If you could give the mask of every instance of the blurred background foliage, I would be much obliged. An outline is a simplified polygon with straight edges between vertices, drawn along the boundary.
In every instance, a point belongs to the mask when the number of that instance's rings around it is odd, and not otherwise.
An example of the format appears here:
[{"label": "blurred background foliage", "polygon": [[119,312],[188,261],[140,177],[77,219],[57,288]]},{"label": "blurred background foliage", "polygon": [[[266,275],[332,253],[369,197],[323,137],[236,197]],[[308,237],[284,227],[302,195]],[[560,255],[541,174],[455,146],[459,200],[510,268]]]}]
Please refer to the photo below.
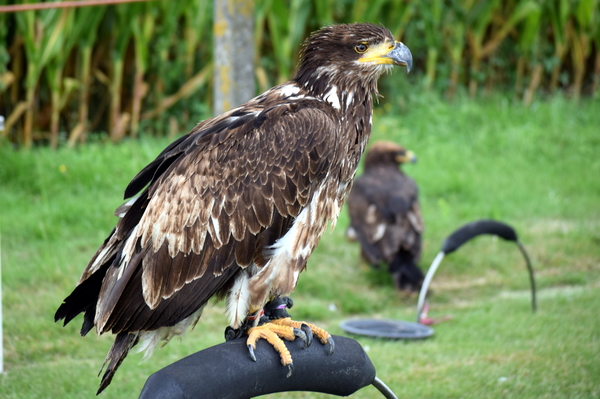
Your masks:
[{"label": "blurred background foliage", "polygon": [[[0,15],[0,114],[6,118],[3,140],[28,147],[32,145],[71,146],[91,140],[110,140],[115,142],[140,135],[173,136],[187,132],[192,125],[210,115],[212,96],[212,2],[195,0],[157,1],[96,7],[32,11]],[[561,93],[576,102],[581,96],[598,97],[600,81],[600,0],[255,0],[255,57],[257,87],[261,92],[290,78],[294,73],[302,40],[311,32],[326,24],[370,21],[383,24],[410,48],[415,60],[414,73],[398,87],[382,80],[381,91],[395,101],[390,104],[398,110],[406,105],[406,94],[428,90],[450,99],[459,96],[477,97],[498,91],[529,106],[536,99]],[[8,4],[8,0],[0,0],[0,5]]]}]

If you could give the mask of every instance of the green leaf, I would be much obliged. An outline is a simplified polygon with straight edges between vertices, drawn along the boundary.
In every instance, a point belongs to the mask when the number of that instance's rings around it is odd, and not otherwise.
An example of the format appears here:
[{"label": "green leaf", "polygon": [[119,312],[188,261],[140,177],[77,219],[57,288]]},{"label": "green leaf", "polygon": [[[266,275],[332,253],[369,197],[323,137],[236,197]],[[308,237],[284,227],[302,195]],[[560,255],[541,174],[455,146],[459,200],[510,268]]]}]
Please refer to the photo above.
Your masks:
[{"label": "green leaf", "polygon": [[579,0],[575,9],[575,16],[581,30],[587,31],[591,28],[591,24],[593,19],[594,11],[597,5],[597,0]]}]

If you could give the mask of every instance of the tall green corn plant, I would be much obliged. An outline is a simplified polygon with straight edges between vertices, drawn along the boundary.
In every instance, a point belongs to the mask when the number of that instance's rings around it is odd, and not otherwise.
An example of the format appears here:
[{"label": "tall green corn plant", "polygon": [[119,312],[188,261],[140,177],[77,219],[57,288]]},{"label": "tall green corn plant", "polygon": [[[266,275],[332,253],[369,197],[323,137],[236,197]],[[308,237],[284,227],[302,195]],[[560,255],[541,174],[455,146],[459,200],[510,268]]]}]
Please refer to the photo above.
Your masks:
[{"label": "tall green corn plant", "polygon": [[416,11],[419,1],[409,0],[407,1],[389,1],[382,5],[381,13],[379,16],[384,24],[392,33],[394,38],[401,40],[404,36],[405,31]]},{"label": "tall green corn plant", "polygon": [[335,20],[334,12],[336,8],[336,3],[339,1],[333,0],[313,0],[314,13],[317,23],[318,27],[334,24]]},{"label": "tall green corn plant", "polygon": [[60,51],[55,52],[49,60],[45,70],[45,74],[50,91],[51,101],[50,146],[57,149],[58,143],[59,116],[74,85],[73,80],[69,78],[63,79],[63,72],[70,53],[77,39],[76,32],[73,31],[74,25],[74,10],[66,8],[60,11],[60,16],[59,23],[62,27],[59,32],[56,45],[60,48]]},{"label": "tall green corn plant", "polygon": [[265,37],[264,31],[267,24],[267,17],[272,0],[265,0],[255,3],[254,20],[254,57],[255,73],[259,91],[262,92],[266,91],[269,87],[269,82],[268,75],[264,66],[261,61],[263,52],[263,45]]},{"label": "tall green corn plant", "polygon": [[595,59],[594,64],[594,73],[592,87],[592,93],[594,97],[598,96],[600,89],[600,6],[596,6],[594,10],[592,26],[593,28],[592,39],[594,43],[596,51]]},{"label": "tall green corn plant", "polygon": [[48,62],[57,52],[61,51],[61,32],[67,22],[64,14],[54,9],[37,12],[31,11],[21,12],[16,14],[17,27],[19,32],[24,37],[24,46],[27,59],[27,69],[25,82],[26,92],[26,98],[25,102],[27,109],[25,112],[25,120],[22,137],[22,142],[25,147],[30,147],[32,143],[32,138],[34,111],[33,105],[40,76],[44,68]]},{"label": "tall green corn plant", "polygon": [[[542,14],[542,7],[538,7],[527,16],[520,25],[519,34],[517,43],[519,51],[519,63],[528,65],[530,73],[530,80],[528,86],[523,95],[523,103],[528,106],[533,102],[535,92],[540,85],[543,73],[543,65],[541,61],[540,31]],[[517,75],[517,82],[522,78]]]},{"label": "tall green corn plant", "polygon": [[78,61],[78,86],[79,90],[78,107],[78,121],[76,125],[69,134],[67,143],[69,147],[73,147],[77,141],[84,141],[88,125],[89,105],[91,78],[91,70],[92,52],[94,44],[96,40],[99,25],[106,12],[106,7],[83,7],[75,10],[75,20],[73,30],[73,36],[77,39]]},{"label": "tall green corn plant", "polygon": [[[189,37],[186,33],[188,25],[194,25],[186,22],[191,13],[191,7],[196,3],[210,3],[186,0],[174,2],[167,2],[163,1],[155,3],[154,7],[158,8],[158,14],[161,16],[160,23],[156,25],[155,38],[153,42],[153,53],[155,58],[150,58],[154,65],[150,67],[156,75],[156,80],[152,92],[153,103],[158,104],[164,96],[165,88],[165,79],[170,69],[169,56],[172,48],[177,49],[177,43],[179,23],[180,17],[184,22],[184,28],[181,28],[185,38],[184,42],[186,47],[191,41],[193,47],[197,42],[195,29],[190,29],[193,33]],[[186,68],[185,72],[187,76],[187,68],[193,69],[194,59],[192,51],[192,56],[185,59]],[[178,55],[183,60],[184,56],[188,55],[183,51]]]},{"label": "tall green corn plant", "polygon": [[274,54],[277,64],[277,83],[281,83],[289,79],[293,68],[297,59],[298,49],[304,37],[308,19],[311,10],[309,1],[303,0],[291,0],[287,2],[276,0],[271,2],[271,6],[267,14],[267,20],[271,42],[273,46]]},{"label": "tall green corn plant", "polygon": [[[195,65],[195,60],[200,43],[204,43],[205,49],[212,49],[212,45],[208,44],[212,42],[211,28],[212,16],[212,1],[204,1],[190,0],[188,5],[184,8],[183,13],[185,28],[184,37],[185,35],[185,53],[186,67],[185,76],[187,80],[191,79],[196,70]],[[206,62],[210,62],[207,58]]]},{"label": "tall green corn plant", "polygon": [[467,36],[471,52],[469,91],[471,97],[474,97],[477,91],[478,81],[480,77],[480,66],[481,62],[484,57],[483,50],[485,34],[491,22],[493,17],[500,5],[500,0],[477,0],[469,4],[473,5],[469,9],[467,20]]},{"label": "tall green corn plant", "polygon": [[[9,95],[11,103],[17,103],[12,109],[10,115],[2,115],[6,117],[4,126],[4,130],[0,132],[3,137],[7,137],[11,131],[12,127],[27,109],[26,102],[18,102],[17,96],[18,86],[15,82],[19,80],[20,66],[20,61],[22,57],[18,55],[12,62],[12,70],[7,69],[10,61],[11,61],[8,49],[8,33],[7,14],[3,12],[0,16],[0,106],[3,106],[4,96],[2,95],[6,90],[12,89]],[[8,5],[8,0],[0,0],[0,5]]]},{"label": "tall green corn plant", "polygon": [[349,20],[345,21],[350,23],[355,22],[359,22],[363,21],[367,22],[378,23],[380,22],[382,7],[387,3],[391,1],[387,0],[372,0],[366,1],[355,1],[351,3],[352,7],[349,11]]},{"label": "tall green corn plant", "polygon": [[[0,17],[0,95],[5,92],[14,80],[14,74],[8,70],[8,64],[10,60],[10,56],[8,52],[7,45],[8,28],[7,24],[6,19],[7,14],[1,12]],[[6,0],[0,1],[0,5],[4,5]]]},{"label": "tall green corn plant", "polygon": [[497,0],[493,1],[483,0],[478,0],[469,13],[468,22],[468,38],[472,54],[471,67],[471,73],[472,77],[469,83],[469,90],[471,97],[475,96],[477,89],[477,78],[480,73],[480,66],[482,60],[492,54],[505,38],[515,27],[519,23],[524,19],[528,17],[531,13],[538,12],[540,7],[535,0],[524,0],[518,1],[514,9],[508,11],[509,15],[499,24],[499,29],[495,30],[485,43],[487,29],[492,23],[494,17],[497,21],[501,2]]},{"label": "tall green corn plant", "polygon": [[428,3],[428,7],[421,7],[420,17],[424,23],[425,31],[425,42],[427,46],[426,74],[425,85],[427,90],[430,90],[435,82],[436,77],[437,63],[438,56],[441,49],[443,41],[440,33],[442,30],[442,12],[443,4],[442,0],[430,0]]},{"label": "tall green corn plant", "polygon": [[593,25],[594,11],[597,6],[597,0],[579,0],[574,11],[574,15],[576,22],[572,34],[572,59],[574,71],[573,94],[573,99],[578,100],[580,96],[585,75],[586,61],[590,53],[591,47],[591,37],[593,33],[594,26]]},{"label": "tall green corn plant", "polygon": [[120,141],[125,134],[130,115],[121,111],[121,103],[125,52],[132,36],[131,25],[130,21],[136,16],[136,8],[131,4],[121,4],[114,7],[116,22],[113,27],[112,46],[111,52],[112,70],[109,89],[111,98],[110,117],[110,137],[111,141],[116,142]]},{"label": "tall green corn plant", "polygon": [[[7,46],[8,27],[6,21],[6,14],[2,13],[0,16],[0,108],[2,108],[4,98],[3,94],[11,85],[15,80],[15,75],[8,68],[10,57]],[[8,136],[9,131],[8,129],[4,129],[0,134],[4,137]],[[6,0],[0,0],[0,5],[6,5]]]},{"label": "tall green corn plant", "polygon": [[[211,83],[209,77],[212,70],[212,33],[213,1],[202,1],[190,0],[189,4],[183,9],[185,46],[182,58],[185,60],[185,81],[177,81],[179,89],[176,93],[164,99],[161,105],[165,106],[169,104],[168,101],[175,102],[190,95],[195,92],[198,88]],[[187,123],[189,118],[189,114],[186,110],[183,114],[183,123]],[[207,90],[206,103],[210,103],[211,99],[210,94],[212,90]],[[199,66],[196,65],[198,61],[202,64]]]},{"label": "tall green corn plant", "polygon": [[467,10],[472,6],[473,1],[469,2],[458,0],[454,0],[445,8],[444,15],[444,20],[442,28],[442,33],[445,43],[445,48],[450,60],[451,66],[449,84],[446,93],[446,97],[450,99],[453,98],[458,86],[458,81],[460,77],[463,61],[464,50],[466,42],[465,38]]},{"label": "tall green corn plant", "polygon": [[[168,120],[169,134],[173,135],[177,134],[177,127],[181,123],[187,123],[189,116],[187,111],[179,112],[176,117],[169,116],[164,112],[181,100],[189,97],[201,87],[209,83],[213,65],[211,61],[212,44],[211,40],[212,2],[208,1],[185,0],[176,2],[161,2],[165,8],[158,8],[161,15],[160,24],[156,28],[154,54],[158,54],[158,62],[153,71],[156,75],[156,83],[153,87],[154,108],[144,112],[141,116],[142,120],[159,118],[162,126]],[[164,94],[166,86],[170,89],[179,88],[176,92],[169,95]],[[200,71],[195,71],[198,57],[202,65]],[[175,54],[175,62],[169,59],[170,54]],[[182,32],[185,40],[180,40]]]},{"label": "tall green corn plant", "polygon": [[133,137],[137,136],[143,98],[145,97],[147,90],[147,84],[144,83],[144,77],[148,68],[149,56],[149,45],[155,29],[156,8],[148,3],[133,4],[131,10],[133,17],[131,20],[131,29],[133,34],[133,38],[135,57],[135,71],[132,104],[131,126],[130,130]]},{"label": "tall green corn plant", "polygon": [[551,0],[546,2],[546,9],[551,23],[554,43],[554,59],[550,83],[550,88],[553,93],[557,89],[558,83],[560,73],[564,58],[568,50],[568,33],[570,30],[568,27],[571,23],[569,19],[571,14],[571,0]]}]

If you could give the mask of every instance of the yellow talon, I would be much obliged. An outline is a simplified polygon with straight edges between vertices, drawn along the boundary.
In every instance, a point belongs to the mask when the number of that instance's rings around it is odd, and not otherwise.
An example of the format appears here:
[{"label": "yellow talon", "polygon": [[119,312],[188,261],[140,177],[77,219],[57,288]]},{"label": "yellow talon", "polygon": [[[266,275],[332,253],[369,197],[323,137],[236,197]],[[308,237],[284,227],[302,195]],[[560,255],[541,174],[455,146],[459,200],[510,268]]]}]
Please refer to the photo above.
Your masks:
[{"label": "yellow talon", "polygon": [[273,323],[267,323],[260,326],[251,328],[248,331],[248,336],[247,343],[253,360],[256,361],[253,350],[256,349],[256,343],[260,338],[264,339],[273,346],[276,351],[280,354],[282,365],[286,366],[292,363],[292,359],[291,355],[281,338],[292,342],[295,338],[293,327],[280,325]]}]

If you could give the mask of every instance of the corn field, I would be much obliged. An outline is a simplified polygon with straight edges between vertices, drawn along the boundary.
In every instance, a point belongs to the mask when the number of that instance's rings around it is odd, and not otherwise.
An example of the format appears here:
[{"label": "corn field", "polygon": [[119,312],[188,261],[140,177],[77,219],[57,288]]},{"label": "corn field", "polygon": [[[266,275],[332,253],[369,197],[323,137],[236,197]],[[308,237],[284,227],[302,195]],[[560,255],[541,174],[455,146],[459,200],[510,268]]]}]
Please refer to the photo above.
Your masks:
[{"label": "corn field", "polygon": [[[0,114],[6,118],[1,140],[28,147],[34,145],[73,146],[91,139],[117,141],[140,135],[178,135],[188,131],[191,125],[210,115],[212,63],[212,2],[197,0],[157,1],[94,7],[54,9],[0,14]],[[510,93],[528,106],[538,97],[561,92],[576,101],[583,96],[597,96],[600,84],[600,0],[254,0],[254,22],[255,70],[257,87],[261,91],[290,78],[294,72],[302,40],[311,32],[326,24],[368,21],[383,24],[408,45],[414,56],[416,77],[410,79],[415,89],[437,91],[450,99],[461,92],[476,97],[491,91]],[[390,90],[383,81],[382,91]],[[0,0],[0,5],[8,4],[8,0]]]}]

